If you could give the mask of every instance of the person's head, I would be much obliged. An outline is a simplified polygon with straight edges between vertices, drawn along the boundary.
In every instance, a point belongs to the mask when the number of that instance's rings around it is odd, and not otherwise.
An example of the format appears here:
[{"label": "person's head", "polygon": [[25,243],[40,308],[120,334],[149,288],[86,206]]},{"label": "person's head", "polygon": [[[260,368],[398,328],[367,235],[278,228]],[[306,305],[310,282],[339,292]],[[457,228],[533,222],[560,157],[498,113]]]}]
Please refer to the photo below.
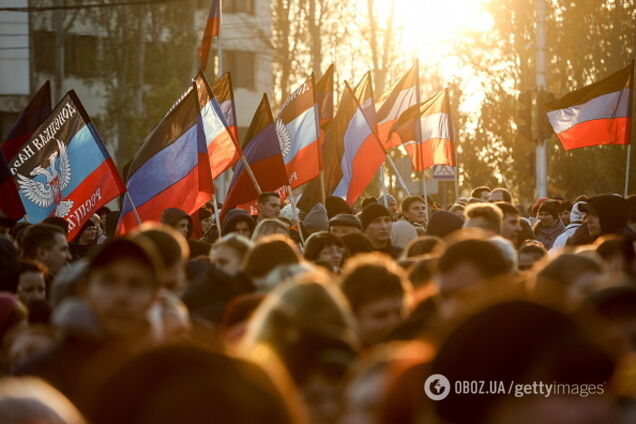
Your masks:
[{"label": "person's head", "polygon": [[183,210],[176,208],[169,208],[164,210],[161,215],[160,222],[177,230],[185,239],[189,238],[192,232],[193,227],[192,222],[192,217],[184,212]]},{"label": "person's head", "polygon": [[343,236],[351,233],[360,232],[362,228],[362,225],[359,218],[352,214],[337,214],[329,220],[329,231],[337,236]]},{"label": "person's head", "polygon": [[85,420],[73,404],[60,392],[39,378],[33,377],[8,377],[0,380],[0,422],[7,424],[38,423],[85,424]]},{"label": "person's head", "polygon": [[439,251],[443,250],[445,245],[441,238],[436,236],[421,236],[411,241],[407,246],[405,250],[405,256],[408,258],[412,258],[423,255],[432,253],[435,251]]},{"label": "person's head", "polygon": [[65,235],[68,235],[69,224],[66,220],[66,219],[56,216],[49,216],[42,221],[43,224],[49,224],[58,227],[64,231]]},{"label": "person's head", "polygon": [[428,223],[427,232],[428,235],[436,236],[442,238],[462,228],[464,222],[463,215],[460,217],[448,211],[442,210],[438,210],[433,213]]},{"label": "person's head", "polygon": [[585,221],[587,224],[590,235],[595,238],[601,235],[621,232],[627,224],[628,216],[628,209],[627,202],[623,197],[613,194],[605,194],[592,197],[580,207],[585,214]]},{"label": "person's head", "polygon": [[158,278],[162,272],[161,260],[153,243],[143,235],[137,235],[134,240],[124,238],[116,239],[102,246],[91,258],[86,278],[80,290],[83,298],[93,313],[101,329],[107,336],[128,338],[130,336],[138,336],[145,327],[147,313],[155,300],[160,284]]},{"label": "person's head", "polygon": [[392,260],[386,256],[375,253],[354,257],[345,265],[342,275],[341,288],[347,299],[356,318],[361,340],[364,345],[370,346],[384,341],[390,334],[402,321],[408,312],[411,288],[404,271]]},{"label": "person's head", "polygon": [[257,283],[261,280],[265,279],[270,272],[279,265],[290,264],[295,264],[300,262],[300,254],[295,246],[289,238],[283,235],[277,234],[262,237],[258,242],[247,254],[244,260],[244,269],[246,274]]},{"label": "person's head", "polygon": [[559,202],[559,217],[565,226],[569,225],[570,221],[570,216],[573,205],[570,201],[567,200],[563,200]]},{"label": "person's head", "polygon": [[347,234],[341,237],[341,239],[350,257],[351,257],[360,253],[368,253],[373,251],[373,247],[370,241],[368,236],[364,233],[358,232]]},{"label": "person's head", "polygon": [[35,356],[40,354],[50,348],[56,340],[56,335],[53,329],[43,325],[34,325],[32,324],[14,333],[13,333],[8,344],[8,362],[12,370],[15,370]]},{"label": "person's head", "polygon": [[284,222],[280,219],[262,219],[256,226],[252,234],[251,241],[258,242],[262,238],[269,235],[274,235],[278,234],[280,235],[289,236],[289,225]]},{"label": "person's head", "polygon": [[632,194],[633,195],[629,195],[625,198],[627,206],[628,223],[633,225],[636,224],[636,195]]},{"label": "person's head", "polygon": [[551,199],[548,199],[541,203],[538,209],[537,217],[543,226],[549,227],[555,224],[559,219],[559,201]]},{"label": "person's head", "polygon": [[22,241],[23,258],[37,260],[46,266],[49,273],[53,276],[72,259],[67,241],[65,232],[59,227],[48,224],[39,224],[29,227]]},{"label": "person's head", "polygon": [[199,220],[202,233],[205,234],[209,232],[214,226],[214,222],[212,214],[210,211],[204,208],[200,208],[197,215]]},{"label": "person's head", "polygon": [[216,241],[212,247],[210,254],[210,261],[218,268],[230,275],[234,275],[243,270],[244,260],[249,250],[252,248],[253,244],[249,239],[237,234],[229,234]]},{"label": "person's head", "polygon": [[405,198],[402,202],[401,206],[402,214],[408,221],[417,223],[422,225],[426,223],[427,215],[426,206],[424,201],[422,197],[414,195]]},{"label": "person's head", "polygon": [[449,209],[448,211],[463,220],[464,216],[465,206],[460,204],[453,204]]},{"label": "person's head", "polygon": [[488,195],[488,201],[492,203],[497,202],[503,202],[512,203],[512,197],[510,193],[506,188],[499,187],[492,190]]},{"label": "person's head", "polygon": [[281,207],[281,202],[279,197],[277,193],[271,192],[263,192],[258,196],[257,203],[257,208],[258,212],[259,220],[264,219],[270,219],[277,218],[280,214]]},{"label": "person's head", "polygon": [[81,245],[91,245],[96,243],[99,234],[99,230],[95,223],[91,220],[88,220],[84,226],[80,230],[76,238],[75,237],[75,242]]},{"label": "person's head", "polygon": [[547,252],[542,243],[535,241],[527,241],[519,248],[518,262],[519,260],[518,267],[520,271],[525,271],[529,270],[533,267],[535,263],[545,256]]},{"label": "person's head", "polygon": [[397,201],[393,195],[389,194],[385,194],[381,196],[380,196],[377,202],[383,205],[394,215],[397,213]]},{"label": "person's head", "polygon": [[159,224],[153,223],[145,223],[140,226],[131,234],[133,239],[137,239],[137,237],[143,237],[149,239],[153,244],[157,252],[162,263],[163,272],[158,277],[161,287],[165,288],[178,294],[182,294],[187,285],[187,279],[185,271],[185,264],[189,256],[189,247],[183,235],[174,228]]},{"label": "person's head", "polygon": [[490,241],[470,238],[458,241],[448,246],[440,258],[438,264],[438,275],[441,294],[451,294],[467,287],[473,286],[483,280],[509,273],[509,262],[501,250]]},{"label": "person's head", "polygon": [[331,266],[334,271],[338,271],[342,265],[344,259],[346,255],[346,251],[341,239],[338,236],[328,232],[322,231],[312,234],[306,241],[304,248],[304,257],[309,261],[323,261],[331,265]]},{"label": "person's head", "polygon": [[19,300],[25,305],[27,305],[33,301],[46,299],[46,281],[45,283],[46,270],[43,265],[38,262],[26,259],[21,259],[19,267],[19,279],[16,294]]},{"label": "person's head", "polygon": [[509,203],[505,202],[498,202],[493,203],[503,212],[502,229],[501,235],[505,238],[511,241],[516,244],[518,235],[521,231],[520,216],[519,211],[514,206]]},{"label": "person's head", "polygon": [[465,210],[465,221],[463,225],[464,228],[480,228],[484,230],[489,231],[495,234],[500,235],[502,231],[502,226],[503,214],[500,208],[490,203],[476,203],[468,205]]},{"label": "person's head", "polygon": [[603,271],[603,268],[600,262],[590,257],[569,253],[563,253],[548,262],[538,273],[535,290],[540,295],[544,295],[549,298],[560,298],[566,301],[577,301],[594,290],[600,276]]},{"label": "person's head", "polygon": [[255,225],[254,219],[245,211],[241,209],[233,209],[228,211],[224,218],[222,226],[221,235],[224,236],[231,233],[236,233],[249,239],[252,235]]},{"label": "person's head", "polygon": [[490,192],[490,188],[486,186],[478,186],[471,191],[470,197],[473,198],[479,199],[479,200],[484,202],[488,201],[488,196]]},{"label": "person's head", "polygon": [[363,231],[366,233],[370,240],[372,245],[376,248],[384,247],[390,243],[390,235],[392,223],[392,218],[390,212],[383,206],[376,202],[370,204],[363,209],[360,217]]},{"label": "person's head", "polygon": [[24,305],[18,300],[16,296],[10,293],[0,292],[0,347],[4,347],[10,335],[15,331],[25,328],[28,324],[28,312]]},{"label": "person's head", "polygon": [[336,196],[327,196],[325,203],[325,207],[327,211],[327,215],[329,219],[339,214],[352,214],[353,210],[352,209],[343,198]]}]

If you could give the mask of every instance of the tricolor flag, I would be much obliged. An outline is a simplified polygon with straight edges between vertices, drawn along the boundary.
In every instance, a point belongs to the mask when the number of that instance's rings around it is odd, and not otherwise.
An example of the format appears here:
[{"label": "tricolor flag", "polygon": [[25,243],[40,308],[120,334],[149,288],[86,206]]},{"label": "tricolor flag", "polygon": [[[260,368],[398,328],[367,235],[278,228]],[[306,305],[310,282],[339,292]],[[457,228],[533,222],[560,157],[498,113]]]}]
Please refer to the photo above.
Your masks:
[{"label": "tricolor flag", "polygon": [[210,165],[212,178],[216,178],[233,165],[240,157],[240,150],[236,140],[232,137],[220,106],[213,93],[204,74],[200,72],[195,79],[198,92],[200,109]]},{"label": "tricolor flag", "polygon": [[334,89],[334,64],[332,63],[327,69],[316,85],[315,96],[319,111],[320,123],[321,128],[331,121],[333,119],[334,109],[333,103],[334,95],[333,97]]},{"label": "tricolor flag", "polygon": [[[273,191],[288,184],[288,179],[276,133],[273,117],[267,96],[265,94],[255,113],[245,138],[243,152],[262,191]],[[230,209],[237,207],[245,207],[258,198],[258,194],[242,162],[238,162],[224,203],[222,217]]]},{"label": "tricolor flag", "polygon": [[11,160],[31,136],[34,131],[51,114],[51,97],[50,82],[47,80],[44,85],[40,88],[36,94],[9,130],[5,139],[0,146],[7,160]]},{"label": "tricolor flag", "polygon": [[378,136],[386,149],[397,146],[399,142],[389,139],[389,134],[392,127],[404,111],[420,102],[419,97],[419,89],[418,62],[416,61],[412,68],[387,92],[378,100],[377,118]]},{"label": "tricolor flag", "polygon": [[210,47],[211,45],[212,37],[219,36],[221,21],[221,0],[212,0],[210,11],[207,20],[198,54],[200,61],[200,69],[204,71],[207,65]]},{"label": "tricolor flag", "polygon": [[633,91],[633,72],[634,62],[632,61],[628,66],[611,75],[607,78],[572,92],[547,104],[548,111],[547,115],[552,127],[562,144],[565,150],[589,146],[613,144],[629,144],[632,112],[631,108]]},{"label": "tricolor flag", "polygon": [[69,240],[73,239],[81,228],[97,210],[124,191],[124,187],[114,164],[103,144],[87,113],[82,106],[74,91],[70,91],[61,100],[47,119],[34,131],[32,136],[9,163],[10,170],[16,181],[22,201],[26,210],[28,223],[39,223],[49,216],[54,215],[65,219],[69,225]]},{"label": "tricolor flag", "polygon": [[189,214],[193,213],[206,203],[214,192],[202,112],[197,93],[192,86],[173,107],[145,140],[129,168],[126,183],[128,194],[124,199],[118,229],[118,233],[125,233],[138,225],[133,206],[135,207],[141,221],[160,221],[162,211],[167,208],[179,208]]},{"label": "tricolor flag", "polygon": [[234,99],[232,81],[230,73],[225,73],[211,84],[212,91],[220,106],[224,119],[228,126],[230,133],[238,145],[240,145],[239,138],[235,104]]},{"label": "tricolor flag", "polygon": [[363,77],[353,90],[354,96],[362,108],[368,120],[373,127],[377,128],[377,118],[371,75],[369,70]]},{"label": "tricolor flag", "polygon": [[448,93],[445,89],[419,105],[414,106],[405,111],[394,125],[391,131],[391,138],[397,140],[402,143],[411,157],[414,170],[422,171],[433,165],[447,165],[456,166],[454,154],[453,137],[450,102]]},{"label": "tricolor flag", "polygon": [[283,105],[275,123],[276,131],[287,171],[291,188],[295,188],[318,176],[321,168],[318,139],[320,135],[318,106],[315,100],[314,91],[314,77],[312,73],[299,88],[294,91]]},{"label": "tricolor flag", "polygon": [[0,149],[0,197],[2,200],[0,203],[0,211],[7,217],[15,221],[17,221],[23,217],[26,213],[18,192],[18,189],[9,169],[8,164],[2,151]]},{"label": "tricolor flag", "polygon": [[345,96],[350,96],[354,102],[342,98],[349,104],[353,103],[354,108],[345,129],[342,142],[344,147],[344,151],[340,161],[341,172],[342,176],[332,195],[345,198],[348,204],[352,205],[364,191],[375,175],[378,169],[386,158],[385,152],[370,123],[365,111],[355,98],[353,91],[346,83]]}]

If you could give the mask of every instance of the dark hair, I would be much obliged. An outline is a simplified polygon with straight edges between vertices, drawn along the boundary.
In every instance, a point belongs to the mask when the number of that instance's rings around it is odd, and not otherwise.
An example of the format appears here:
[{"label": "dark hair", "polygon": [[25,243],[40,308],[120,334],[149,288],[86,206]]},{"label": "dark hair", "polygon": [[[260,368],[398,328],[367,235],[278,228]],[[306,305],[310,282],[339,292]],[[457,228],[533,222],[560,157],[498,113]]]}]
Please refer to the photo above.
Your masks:
[{"label": "dark hair", "polygon": [[519,250],[519,255],[524,254],[532,254],[537,256],[537,259],[541,258],[547,254],[547,250],[544,247],[539,241],[535,243],[524,243]]},{"label": "dark hair", "polygon": [[209,255],[211,248],[211,244],[204,241],[198,240],[187,240],[188,245],[190,253],[189,257],[190,259],[198,257],[203,256],[207,257]]},{"label": "dark hair", "polygon": [[304,248],[304,256],[306,260],[313,261],[317,260],[322,250],[327,247],[336,246],[344,248],[344,245],[340,237],[325,231],[321,231],[312,234],[306,241]]},{"label": "dark hair", "polygon": [[262,237],[244,259],[245,263],[245,272],[249,277],[256,278],[261,278],[266,276],[275,268],[280,265],[300,263],[300,254],[289,238],[283,235],[277,234]]},{"label": "dark hair", "polygon": [[438,268],[440,273],[444,274],[449,272],[459,265],[467,262],[477,268],[483,278],[488,278],[507,273],[509,270],[509,263],[500,249],[491,242],[486,240],[470,239],[465,239],[448,246],[446,250],[440,258],[438,264]]},{"label": "dark hair", "polygon": [[133,239],[123,238],[119,238],[106,243],[92,253],[89,264],[87,281],[90,281],[90,274],[96,270],[102,269],[119,260],[129,260],[143,266],[151,271],[155,285],[158,287],[159,283],[157,278],[163,270],[163,267],[155,246],[152,241],[142,235],[138,234]]},{"label": "dark hair", "polygon": [[357,232],[353,233],[347,234],[341,237],[343,243],[350,256],[352,256],[361,253],[369,253],[374,250],[372,245],[368,236],[364,233]]},{"label": "dark hair", "polygon": [[21,259],[19,265],[19,275],[22,275],[23,273],[30,272],[43,273],[46,277],[47,271],[45,266],[39,262],[34,260],[26,259]]},{"label": "dark hair", "polygon": [[434,275],[436,270],[439,257],[432,255],[426,255],[423,257],[419,258],[411,268],[408,274],[409,280],[415,289],[423,286],[430,282]]},{"label": "dark hair", "polygon": [[274,197],[278,199],[280,199],[280,197],[277,193],[273,192],[264,192],[260,194],[259,193],[257,200],[258,204],[263,204],[267,202],[269,198]]},{"label": "dark hair", "polygon": [[502,212],[504,216],[507,215],[520,215],[520,214],[517,208],[511,204],[507,202],[497,201],[499,202],[494,202],[494,203]]},{"label": "dark hair", "polygon": [[41,222],[43,223],[53,225],[60,228],[64,231],[65,235],[68,235],[68,229],[69,225],[67,221],[63,218],[56,216],[51,216],[46,218]]},{"label": "dark hair", "polygon": [[628,222],[632,222],[636,221],[636,195],[629,195],[624,199],[626,199],[628,214]]},{"label": "dark hair", "polygon": [[405,250],[407,258],[417,257],[422,255],[431,253],[438,247],[444,247],[445,245],[441,238],[433,235],[426,236],[421,236],[414,239],[407,245]]},{"label": "dark hair", "polygon": [[55,234],[62,234],[66,239],[66,233],[60,227],[49,224],[36,224],[27,229],[27,231],[22,242],[22,247],[23,257],[31,259],[35,259],[37,256],[37,252],[38,248],[42,248],[48,250],[52,248],[55,243]]},{"label": "dark hair", "polygon": [[[416,195],[412,195],[405,198],[404,198],[401,205],[401,209],[403,214],[406,213],[412,204],[418,202],[424,203],[424,199],[420,196]],[[433,204],[429,202],[429,209]]]},{"label": "dark hair", "polygon": [[148,226],[140,226],[138,232],[133,233],[132,238],[134,241],[139,236],[149,239],[154,245],[165,268],[170,268],[181,262],[189,257],[189,249],[187,244],[181,235],[177,236],[177,232],[173,228],[166,225],[161,225],[153,224]]},{"label": "dark hair", "polygon": [[571,284],[578,276],[588,272],[602,272],[602,266],[595,260],[584,256],[568,253],[563,253],[547,264],[537,275],[539,280],[554,282],[567,286]]},{"label": "dark hair", "polygon": [[478,186],[471,191],[470,196],[471,198],[475,198],[479,199],[481,195],[482,192],[486,191],[490,192],[490,188],[487,186]]},{"label": "dark hair", "polygon": [[562,200],[559,202],[559,206],[558,209],[559,213],[566,211],[571,211],[573,206],[572,202],[571,202],[568,200]]},{"label": "dark hair", "polygon": [[370,253],[355,257],[348,261],[343,269],[341,287],[344,294],[348,300],[353,312],[357,313],[365,305],[387,297],[402,297],[409,291],[408,282],[404,272],[392,259],[385,255],[377,253]]}]

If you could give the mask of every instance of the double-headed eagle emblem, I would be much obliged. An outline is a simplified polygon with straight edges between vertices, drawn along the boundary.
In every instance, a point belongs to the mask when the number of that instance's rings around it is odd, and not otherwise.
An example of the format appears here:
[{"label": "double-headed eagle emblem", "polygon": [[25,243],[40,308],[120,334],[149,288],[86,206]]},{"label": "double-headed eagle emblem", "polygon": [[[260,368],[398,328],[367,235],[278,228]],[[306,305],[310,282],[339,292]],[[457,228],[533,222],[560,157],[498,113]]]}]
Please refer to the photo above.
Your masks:
[{"label": "double-headed eagle emblem", "polygon": [[[66,216],[73,206],[74,202],[69,200],[63,201],[61,192],[71,183],[71,170],[69,157],[64,143],[57,139],[58,151],[53,152],[49,157],[50,166],[46,169],[39,165],[32,170],[29,174],[35,178],[31,179],[17,173],[17,181],[20,190],[29,201],[41,208],[47,208],[52,205],[56,205],[55,215],[61,217]],[[38,176],[44,176],[46,181],[42,182],[35,179]]]}]

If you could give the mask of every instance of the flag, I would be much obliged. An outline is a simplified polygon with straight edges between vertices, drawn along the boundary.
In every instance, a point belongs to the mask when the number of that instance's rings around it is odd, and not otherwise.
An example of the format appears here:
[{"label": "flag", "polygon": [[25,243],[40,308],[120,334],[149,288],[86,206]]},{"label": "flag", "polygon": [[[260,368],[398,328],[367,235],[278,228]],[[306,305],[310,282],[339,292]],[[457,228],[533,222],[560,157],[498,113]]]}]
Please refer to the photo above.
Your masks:
[{"label": "flag", "polygon": [[73,239],[82,227],[100,207],[104,205],[124,191],[124,186],[113,162],[105,148],[96,130],[74,91],[70,91],[63,98],[48,117],[33,133],[31,137],[9,163],[10,170],[16,181],[23,204],[25,208],[28,222],[39,223],[49,216],[54,215],[65,219],[69,225],[69,240]]},{"label": "flag", "polygon": [[[288,184],[288,179],[276,132],[271,110],[267,96],[265,94],[255,113],[245,138],[244,154],[257,180],[262,191],[273,191]],[[257,200],[258,194],[242,162],[238,162],[223,206],[222,217],[228,210],[238,206],[245,207],[244,205]]]},{"label": "flag", "polygon": [[369,70],[363,77],[353,90],[353,94],[360,105],[369,122],[376,131],[377,129],[377,117],[374,100],[374,96],[371,75]]},{"label": "flag", "polygon": [[447,165],[456,166],[454,152],[450,100],[448,92],[444,90],[422,103],[406,110],[391,129],[391,138],[399,140],[404,146],[411,157],[414,171],[422,171],[433,165]]},{"label": "flag", "polygon": [[377,116],[378,136],[380,140],[387,149],[398,145],[400,141],[393,139],[389,139],[389,133],[392,127],[404,111],[410,107],[419,103],[419,87],[418,62],[416,61],[412,68],[388,91],[384,94],[378,102],[379,108],[377,112]]},{"label": "flag", "polygon": [[314,95],[314,78],[313,73],[302,85],[293,92],[283,105],[275,123],[276,131],[287,171],[291,188],[295,188],[307,182],[318,175],[321,168],[318,139],[320,134],[319,129],[319,120],[318,107]]},{"label": "flag", "polygon": [[170,110],[143,143],[128,171],[126,185],[129,194],[124,198],[118,229],[119,234],[124,233],[138,225],[133,208],[133,203],[141,221],[160,221],[162,211],[167,208],[178,208],[189,214],[193,213],[209,200],[214,192],[202,112],[199,102],[200,91],[191,87]]},{"label": "flag", "polygon": [[198,54],[200,61],[200,69],[205,71],[208,61],[209,51],[211,45],[212,37],[219,36],[221,20],[221,5],[220,7],[221,0],[212,0],[210,11],[207,20]]},{"label": "flag", "polygon": [[1,146],[1,148],[7,160],[11,160],[31,136],[34,131],[51,113],[51,97],[50,82],[47,80],[39,90],[24,110],[10,129]]},{"label": "flag", "polygon": [[634,62],[632,61],[628,66],[602,80],[572,92],[547,104],[547,115],[553,129],[563,146],[565,150],[589,146],[613,144],[629,144],[632,112],[631,108],[633,91],[633,72]]},{"label": "flag", "polygon": [[233,165],[240,157],[240,150],[235,140],[232,136],[228,128],[229,124],[225,121],[223,113],[220,106],[213,93],[206,78],[201,71],[195,78],[199,99],[199,104],[211,171],[212,179],[216,178]]},{"label": "flag", "polygon": [[321,129],[323,127],[333,119],[334,108],[333,104],[334,82],[334,64],[332,63],[327,69],[316,85],[315,97],[318,105]]},{"label": "flag", "polygon": [[367,113],[358,102],[349,86],[345,83],[345,94],[353,98],[354,108],[353,113],[345,129],[343,136],[344,151],[340,163],[342,176],[332,195],[345,198],[348,204],[352,205],[364,191],[375,175],[378,169],[386,158],[386,154],[373,129],[366,114]]},{"label": "flag", "polygon": [[3,200],[0,203],[0,211],[7,217],[15,221],[17,221],[23,217],[26,213],[18,192],[18,189],[9,169],[6,159],[2,151],[0,149],[0,198]]},{"label": "flag", "polygon": [[236,114],[236,109],[234,99],[232,81],[230,73],[225,73],[211,84],[212,91],[220,106],[224,118],[228,126],[228,128],[237,145],[240,145],[239,138]]}]

